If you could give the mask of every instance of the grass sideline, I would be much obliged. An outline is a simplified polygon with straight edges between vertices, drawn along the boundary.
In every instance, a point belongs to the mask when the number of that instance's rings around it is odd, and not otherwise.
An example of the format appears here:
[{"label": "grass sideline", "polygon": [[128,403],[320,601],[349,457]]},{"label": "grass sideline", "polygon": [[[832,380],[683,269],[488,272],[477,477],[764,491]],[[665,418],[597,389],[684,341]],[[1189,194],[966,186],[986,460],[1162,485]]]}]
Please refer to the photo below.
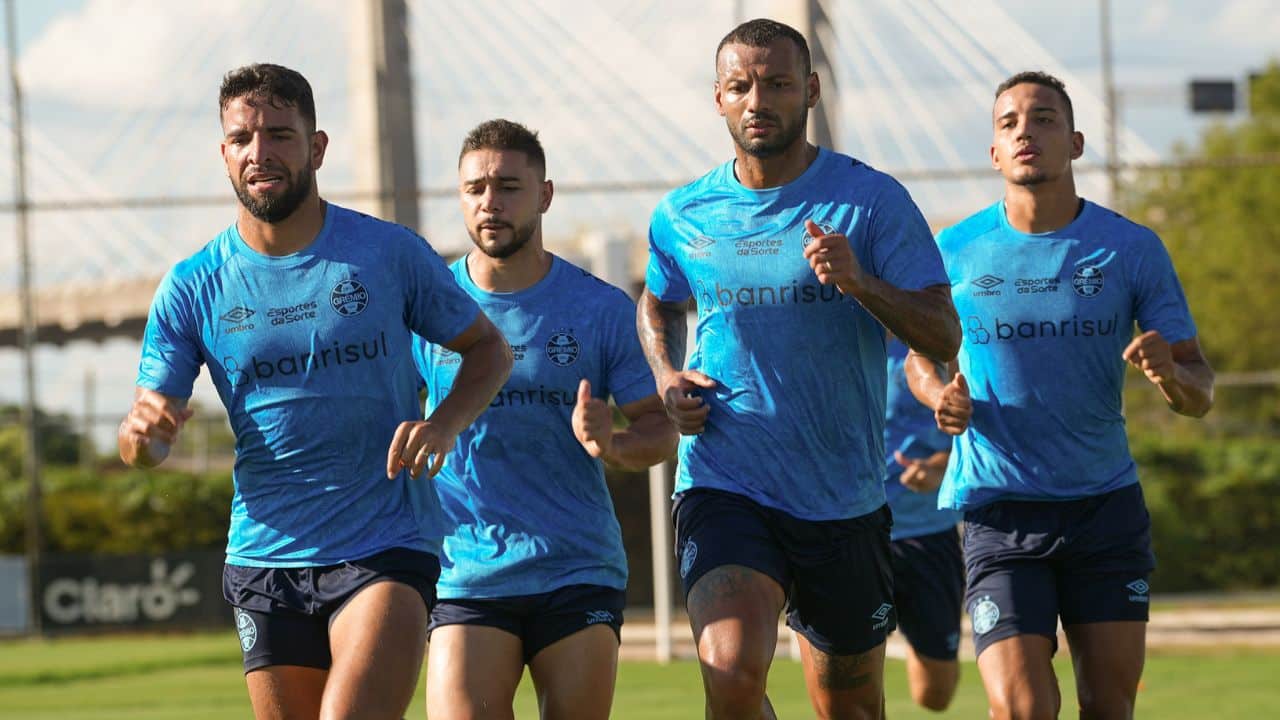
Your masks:
[{"label": "grass sideline", "polygon": [[[156,720],[180,717],[192,720],[252,718],[240,671],[236,635],[224,632],[192,635],[119,636],[42,641],[0,640],[0,716],[36,720]],[[1280,717],[1280,694],[1274,688],[1274,678],[1280,676],[1280,650],[1216,648],[1208,652],[1154,652],[1149,655],[1137,715],[1172,720],[1209,717],[1219,719]],[[696,665],[685,661],[666,666],[643,662],[626,662],[621,667],[613,717],[622,720],[701,718],[701,685]],[[811,717],[798,663],[779,658],[770,676],[770,696],[781,717]],[[891,659],[886,667],[887,713],[896,719],[938,717],[913,707],[908,699],[903,663]],[[984,697],[975,666],[966,662],[957,699],[946,717],[986,717]],[[1075,716],[1069,657],[1060,652],[1056,669],[1063,683],[1064,717]],[[516,702],[517,718],[536,718],[536,705],[526,677]],[[421,685],[408,718],[424,717]]]}]

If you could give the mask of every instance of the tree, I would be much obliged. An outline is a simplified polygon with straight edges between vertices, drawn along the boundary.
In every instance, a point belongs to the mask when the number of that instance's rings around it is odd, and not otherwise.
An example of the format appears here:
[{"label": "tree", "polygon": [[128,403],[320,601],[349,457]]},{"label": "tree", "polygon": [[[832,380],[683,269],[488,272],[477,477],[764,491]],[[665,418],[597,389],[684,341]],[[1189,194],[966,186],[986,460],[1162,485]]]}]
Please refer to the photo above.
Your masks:
[{"label": "tree", "polygon": [[[1280,62],[1273,61],[1252,84],[1250,117],[1236,124],[1217,124],[1204,132],[1196,148],[1177,148],[1176,157],[1193,168],[1157,171],[1139,179],[1132,204],[1134,218],[1158,231],[1173,257],[1198,326],[1201,343],[1213,367],[1219,372],[1280,370],[1280,324],[1275,317],[1280,298],[1280,178],[1280,74]],[[1273,387],[1270,392],[1235,393],[1228,409],[1220,402],[1215,414],[1225,409],[1243,423],[1268,423],[1273,431],[1280,428],[1280,412]],[[1226,166],[1212,164],[1237,157],[1264,159],[1261,164]]]}]

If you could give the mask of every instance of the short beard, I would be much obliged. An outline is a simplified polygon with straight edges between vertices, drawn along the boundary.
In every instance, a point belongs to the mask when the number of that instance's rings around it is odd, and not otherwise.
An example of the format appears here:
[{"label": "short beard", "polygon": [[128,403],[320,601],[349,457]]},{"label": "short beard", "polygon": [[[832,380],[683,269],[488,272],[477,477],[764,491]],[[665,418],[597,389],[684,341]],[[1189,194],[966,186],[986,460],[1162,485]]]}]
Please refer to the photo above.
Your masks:
[{"label": "short beard", "polygon": [[1028,187],[1036,186],[1046,182],[1050,179],[1045,172],[1037,169],[1026,175],[1015,177],[1009,181],[1014,185]]},{"label": "short beard", "polygon": [[781,134],[773,141],[753,144],[746,136],[745,127],[740,129],[730,126],[730,132],[736,143],[743,151],[756,158],[764,159],[776,156],[784,152],[800,138],[805,135],[807,128],[808,107],[804,106],[797,124],[789,128],[781,127]]},{"label": "short beard", "polygon": [[245,183],[238,184],[233,181],[233,187],[240,202],[245,209],[258,220],[271,224],[276,224],[290,217],[312,191],[314,176],[313,166],[310,162],[295,175],[287,178],[288,186],[284,192],[276,197],[267,196],[260,198],[254,197],[248,190]]},{"label": "short beard", "polygon": [[487,256],[494,259],[505,259],[511,257],[525,247],[536,231],[540,220],[536,217],[524,226],[512,226],[513,235],[511,241],[504,245],[497,245],[487,246],[480,241],[478,235],[469,231],[473,242],[479,250]]}]

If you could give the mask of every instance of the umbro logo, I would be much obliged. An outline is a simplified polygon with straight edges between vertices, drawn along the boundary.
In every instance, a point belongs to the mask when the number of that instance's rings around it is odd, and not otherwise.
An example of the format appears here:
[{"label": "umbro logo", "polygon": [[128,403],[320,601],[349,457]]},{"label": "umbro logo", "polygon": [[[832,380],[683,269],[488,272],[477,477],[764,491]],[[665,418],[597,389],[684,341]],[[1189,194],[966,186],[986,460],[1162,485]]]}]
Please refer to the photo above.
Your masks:
[{"label": "umbro logo", "polygon": [[233,323],[240,323],[247,320],[257,313],[253,310],[243,306],[237,306],[221,316],[222,320]]},{"label": "umbro logo", "polygon": [[1004,280],[996,276],[990,274],[986,274],[972,281],[972,284],[977,286],[985,290],[990,290],[995,287],[1002,284]]}]

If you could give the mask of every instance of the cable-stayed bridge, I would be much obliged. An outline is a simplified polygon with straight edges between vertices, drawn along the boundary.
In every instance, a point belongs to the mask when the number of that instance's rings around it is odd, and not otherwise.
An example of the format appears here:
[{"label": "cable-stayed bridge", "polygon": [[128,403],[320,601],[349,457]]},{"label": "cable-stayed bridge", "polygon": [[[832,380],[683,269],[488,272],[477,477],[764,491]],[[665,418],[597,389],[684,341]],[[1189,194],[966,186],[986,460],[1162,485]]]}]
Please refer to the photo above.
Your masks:
[{"label": "cable-stayed bridge", "polygon": [[[806,29],[824,82],[816,134],[835,147],[900,176],[935,225],[945,224],[996,199],[995,173],[984,173],[993,86],[1024,68],[1046,69],[1064,78],[1073,96],[1077,125],[1101,139],[1105,113],[1097,78],[1076,76],[993,0],[976,0],[963,6],[941,0],[761,0],[697,4],[663,0],[587,3],[564,1],[446,3],[406,0],[402,29],[410,50],[408,71],[419,230],[444,254],[458,253],[468,245],[452,196],[457,149],[467,129],[488,118],[507,117],[540,130],[558,192],[544,225],[554,250],[583,257],[582,239],[609,235],[630,240],[636,277],[641,272],[648,215],[664,191],[700,175],[732,155],[730,141],[712,103],[713,52],[720,37],[743,18],[770,15]],[[136,0],[91,3],[22,52],[17,70],[28,101],[25,126],[35,314],[41,343],[140,335],[154,287],[167,269],[202,246],[233,219],[235,203],[218,156],[217,85],[223,71],[250,61],[273,61],[301,70],[314,85],[319,123],[331,136],[330,152],[318,176],[322,195],[341,203],[376,211],[380,189],[363,169],[376,136],[364,131],[370,61],[368,27],[349,3],[302,0],[198,7]],[[21,329],[16,271],[0,273],[0,346],[16,345]],[[1121,127],[1119,137],[1127,161],[1152,161],[1156,154],[1137,136]],[[10,96],[2,92],[0,157],[12,154]],[[1105,197],[1105,177],[1089,173],[1078,178],[1083,195]],[[14,237],[15,203],[0,201],[0,237]],[[1086,162],[1102,165],[1101,142],[1087,146]],[[13,246],[6,242],[0,267],[15,268]],[[0,164],[1,189],[14,182],[10,164]],[[116,26],[137,26],[137,35],[105,31]]]}]

